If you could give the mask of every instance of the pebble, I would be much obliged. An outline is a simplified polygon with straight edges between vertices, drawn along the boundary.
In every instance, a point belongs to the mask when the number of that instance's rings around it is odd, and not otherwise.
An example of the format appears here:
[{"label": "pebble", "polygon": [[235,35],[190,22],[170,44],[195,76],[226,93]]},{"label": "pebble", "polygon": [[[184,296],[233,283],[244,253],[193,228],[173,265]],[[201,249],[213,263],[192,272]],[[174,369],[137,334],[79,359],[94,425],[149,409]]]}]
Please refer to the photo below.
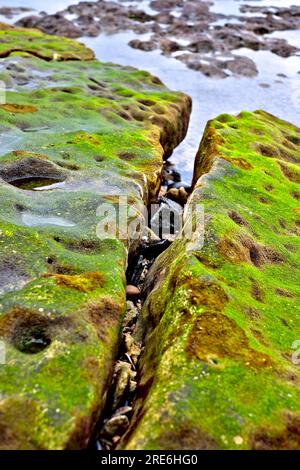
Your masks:
[{"label": "pebble", "polygon": [[182,187],[187,191],[189,191],[191,188],[190,184],[183,182],[174,182],[169,185],[169,189],[176,188],[176,189],[180,189]]},{"label": "pebble", "polygon": [[168,190],[166,197],[176,202],[182,206],[183,206],[186,204],[188,196],[186,191],[184,187],[182,185],[179,189],[174,187]]},{"label": "pebble", "polygon": [[133,285],[127,285],[126,288],[126,293],[127,299],[133,300],[131,299],[138,299],[136,298],[140,297],[141,293],[139,288]]},{"label": "pebble", "polygon": [[240,436],[235,436],[233,439],[234,443],[237,445],[242,445],[243,443],[243,438]]}]

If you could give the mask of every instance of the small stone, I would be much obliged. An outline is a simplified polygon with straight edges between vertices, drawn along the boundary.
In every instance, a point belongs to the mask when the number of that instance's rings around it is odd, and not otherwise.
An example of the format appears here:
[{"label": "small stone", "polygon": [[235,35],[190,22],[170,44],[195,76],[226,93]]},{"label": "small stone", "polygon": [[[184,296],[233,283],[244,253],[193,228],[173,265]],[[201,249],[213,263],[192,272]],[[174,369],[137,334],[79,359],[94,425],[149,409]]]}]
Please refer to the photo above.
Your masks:
[{"label": "small stone", "polygon": [[136,299],[141,296],[140,295],[141,293],[139,288],[133,285],[127,285],[126,288],[126,295],[128,299]]},{"label": "small stone", "polygon": [[131,369],[130,364],[122,361],[119,361],[116,366],[115,384],[112,407],[115,409],[117,408],[122,398],[130,386],[131,373]]},{"label": "small stone", "polygon": [[180,187],[179,190],[179,202],[183,207],[186,204],[188,196],[186,191],[184,187]]},{"label": "small stone", "polygon": [[137,383],[135,381],[131,380],[130,383],[130,393],[136,392],[135,391],[137,387]]},{"label": "small stone", "polygon": [[112,437],[117,435],[119,436],[123,434],[125,432],[129,425],[129,421],[126,415],[119,415],[113,417],[106,422],[101,432],[101,435],[109,437]]}]

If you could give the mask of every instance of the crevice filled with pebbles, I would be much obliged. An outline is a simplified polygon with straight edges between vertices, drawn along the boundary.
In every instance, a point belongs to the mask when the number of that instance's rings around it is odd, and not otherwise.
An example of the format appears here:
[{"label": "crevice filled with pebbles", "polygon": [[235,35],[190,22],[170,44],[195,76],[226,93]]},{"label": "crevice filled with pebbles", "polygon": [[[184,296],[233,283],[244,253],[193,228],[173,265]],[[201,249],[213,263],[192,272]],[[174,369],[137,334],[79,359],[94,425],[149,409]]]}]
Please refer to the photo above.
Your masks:
[{"label": "crevice filled with pebbles", "polygon": [[176,224],[170,218],[170,233],[164,233],[164,216],[169,213],[176,213],[181,220],[183,208],[187,200],[190,186],[181,180],[181,176],[176,167],[167,161],[164,165],[162,186],[154,209],[149,206],[148,228],[139,245],[129,257],[129,263],[126,275],[127,280],[126,293],[127,299],[126,312],[121,329],[119,349],[113,372],[111,383],[108,389],[106,405],[89,447],[99,450],[112,450],[117,448],[126,432],[129,428],[131,419],[134,413],[135,402],[139,385],[139,360],[143,350],[143,342],[136,339],[143,338],[143,333],[139,332],[138,320],[144,302],[143,287],[149,271],[157,257],[170,246],[177,236]]}]

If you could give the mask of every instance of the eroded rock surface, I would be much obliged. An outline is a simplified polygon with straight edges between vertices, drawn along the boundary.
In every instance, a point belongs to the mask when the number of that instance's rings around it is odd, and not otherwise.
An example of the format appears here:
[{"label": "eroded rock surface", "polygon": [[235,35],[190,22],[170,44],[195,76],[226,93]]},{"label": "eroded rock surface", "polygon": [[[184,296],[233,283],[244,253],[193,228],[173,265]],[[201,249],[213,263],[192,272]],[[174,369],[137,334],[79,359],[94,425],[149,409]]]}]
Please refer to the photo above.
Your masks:
[{"label": "eroded rock surface", "polygon": [[98,208],[103,204],[110,209],[118,211],[119,196],[127,196],[130,207],[141,207],[155,196],[159,187],[163,160],[185,135],[190,114],[190,100],[187,96],[169,91],[156,78],[145,72],[92,60],[92,53],[83,46],[70,40],[46,35],[36,31],[9,28],[2,24],[0,51],[9,57],[0,61],[0,77],[7,87],[6,100],[0,107],[1,128],[0,187],[1,199],[0,222],[0,338],[5,346],[5,364],[0,365],[1,394],[0,399],[0,449],[46,449],[81,448],[86,447],[96,420],[104,405],[106,387],[110,379],[117,347],[119,330],[126,307],[125,275],[130,239],[104,239],[97,236],[97,225],[102,218]]},{"label": "eroded rock surface", "polygon": [[146,335],[144,352],[140,361],[138,398],[131,427],[120,448],[132,449],[299,449],[300,399],[300,372],[298,363],[297,342],[300,336],[299,290],[300,244],[299,233],[300,163],[300,129],[262,111],[252,113],[244,112],[237,116],[222,115],[208,123],[196,160],[193,192],[185,209],[185,228],[191,220],[193,208],[203,206],[205,219],[204,230],[199,227],[192,239],[179,238],[155,262],[146,281],[144,295],[149,294],[141,314],[135,336],[138,341],[143,327]]}]

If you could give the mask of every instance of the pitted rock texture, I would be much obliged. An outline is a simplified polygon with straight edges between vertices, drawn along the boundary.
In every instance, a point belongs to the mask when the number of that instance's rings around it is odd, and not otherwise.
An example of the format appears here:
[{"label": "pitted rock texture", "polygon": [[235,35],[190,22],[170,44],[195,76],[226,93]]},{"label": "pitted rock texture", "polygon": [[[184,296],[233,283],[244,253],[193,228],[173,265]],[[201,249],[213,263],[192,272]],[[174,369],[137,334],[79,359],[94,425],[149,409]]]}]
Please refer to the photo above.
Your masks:
[{"label": "pitted rock texture", "polygon": [[145,72],[90,60],[47,61],[32,57],[28,44],[33,44],[36,56],[50,58],[56,53],[66,59],[76,58],[71,51],[80,51],[80,58],[90,59],[90,51],[70,40],[44,36],[39,32],[1,27],[6,50],[22,50],[26,54],[12,54],[0,62],[0,75],[7,87],[6,102],[0,105],[1,131],[0,184],[1,201],[0,220],[0,338],[6,348],[6,363],[0,366],[1,393],[0,402],[0,449],[78,449],[86,446],[98,416],[104,406],[106,388],[109,381],[118,344],[119,330],[126,307],[125,273],[131,241],[126,235],[121,239],[110,237],[106,239],[97,236],[97,228],[101,218],[100,205],[105,204],[106,209],[118,212],[119,196],[128,198],[129,207],[139,209],[157,195],[163,160],[185,135],[190,113],[190,100],[187,96],[169,91],[156,78]]},{"label": "pitted rock texture", "polygon": [[22,53],[38,57],[47,61],[56,60],[56,61],[67,60],[90,60],[94,59],[94,52],[79,42],[72,41],[66,38],[62,41],[60,38],[44,34],[37,30],[30,30],[23,28],[17,28],[0,22],[0,58],[5,58],[16,53]]},{"label": "pitted rock texture", "polygon": [[139,395],[131,428],[120,447],[128,449],[299,449],[300,397],[300,372],[298,363],[297,341],[300,336],[299,288],[300,248],[299,230],[300,218],[299,204],[300,190],[300,129],[262,111],[242,112],[239,116],[222,115],[208,123],[195,163],[194,189],[185,209],[185,228],[192,218],[196,207],[204,207],[204,229],[200,224],[192,239],[178,238],[169,249],[157,259],[148,276],[144,294],[149,295],[143,308],[136,333],[136,340],[145,328],[145,348],[140,363]]}]

